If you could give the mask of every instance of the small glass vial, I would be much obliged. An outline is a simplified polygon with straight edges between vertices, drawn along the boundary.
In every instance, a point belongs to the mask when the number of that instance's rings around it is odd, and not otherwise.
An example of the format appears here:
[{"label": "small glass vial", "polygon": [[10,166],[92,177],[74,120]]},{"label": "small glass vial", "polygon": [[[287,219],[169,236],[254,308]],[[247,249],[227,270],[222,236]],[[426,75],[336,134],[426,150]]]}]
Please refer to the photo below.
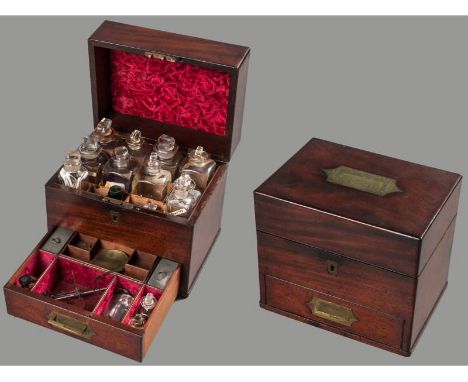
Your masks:
[{"label": "small glass vial", "polygon": [[113,299],[106,314],[106,316],[115,321],[119,322],[122,320],[134,301],[134,298],[130,295],[126,293],[116,294]]},{"label": "small glass vial", "polygon": [[88,181],[96,185],[99,184],[103,167],[108,160],[109,156],[102,148],[93,136],[83,137],[83,143],[79,146],[78,150],[80,153],[83,166],[88,170]]},{"label": "small glass vial", "polygon": [[152,152],[146,165],[141,169],[139,174],[135,178],[133,189],[132,193],[149,198],[161,201],[166,197],[168,186],[171,181],[172,177],[170,172],[162,168],[156,152]]},{"label": "small glass vial", "polygon": [[76,189],[81,189],[83,185],[83,182],[87,180],[88,176],[88,171],[83,165],[81,161],[81,154],[77,151],[74,151],[67,153],[63,166],[59,173],[59,177],[65,186],[70,187]]},{"label": "small glass vial", "polygon": [[195,183],[189,175],[185,174],[179,177],[174,183],[172,192],[168,196],[166,200],[168,212],[173,215],[183,215],[189,212],[194,206],[201,195],[200,191],[195,189]]},{"label": "small glass vial", "polygon": [[126,147],[124,146],[120,146],[115,148],[113,156],[108,161],[104,167],[102,173],[101,184],[107,187],[110,187],[114,185],[121,186],[127,193],[131,192],[131,187],[137,166],[137,162],[131,157]]},{"label": "small glass vial", "polygon": [[97,125],[93,132],[91,134],[108,154],[112,155],[114,149],[122,143],[122,141],[116,134],[112,126],[112,120],[107,118],[103,118]]},{"label": "small glass vial", "polygon": [[126,140],[126,145],[131,156],[135,158],[139,165],[143,165],[146,156],[152,149],[151,145],[145,142],[145,139],[141,136],[141,132],[138,130],[134,130],[128,137]]},{"label": "small glass vial", "polygon": [[169,171],[171,174],[172,178],[175,178],[178,167],[183,158],[183,155],[176,143],[174,138],[164,134],[158,138],[158,142],[153,146],[153,152],[156,152],[160,161],[162,168]]},{"label": "small glass vial", "polygon": [[147,293],[141,300],[140,307],[139,311],[135,314],[130,323],[132,327],[139,328],[143,328],[151,313],[154,309],[156,305],[157,301],[156,297],[151,293]]},{"label": "small glass vial", "polygon": [[212,158],[211,160],[210,154],[205,151],[202,146],[198,146],[195,150],[191,150],[188,155],[186,163],[183,166],[181,170],[181,175],[184,174],[190,175],[195,182],[198,189],[203,190],[205,189],[216,167],[216,163]]}]

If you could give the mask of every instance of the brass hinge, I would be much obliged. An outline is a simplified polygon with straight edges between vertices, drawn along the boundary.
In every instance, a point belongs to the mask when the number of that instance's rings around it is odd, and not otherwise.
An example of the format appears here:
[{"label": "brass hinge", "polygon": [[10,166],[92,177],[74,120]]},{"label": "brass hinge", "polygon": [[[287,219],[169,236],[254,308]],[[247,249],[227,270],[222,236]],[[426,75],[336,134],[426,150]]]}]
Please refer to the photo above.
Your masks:
[{"label": "brass hinge", "polygon": [[163,61],[175,62],[180,61],[180,58],[175,57],[166,55],[160,53],[152,52],[145,52],[145,56],[149,58],[153,58],[156,59]]}]

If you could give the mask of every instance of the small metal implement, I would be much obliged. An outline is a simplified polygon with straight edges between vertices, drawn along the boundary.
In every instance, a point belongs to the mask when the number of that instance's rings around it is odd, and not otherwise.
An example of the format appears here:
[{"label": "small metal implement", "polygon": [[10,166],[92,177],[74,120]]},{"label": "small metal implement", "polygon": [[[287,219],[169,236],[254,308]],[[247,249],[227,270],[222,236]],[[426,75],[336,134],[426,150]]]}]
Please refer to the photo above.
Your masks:
[{"label": "small metal implement", "polygon": [[75,290],[71,292],[63,293],[55,295],[51,295],[50,297],[57,300],[64,300],[76,297],[80,297],[84,296],[105,291],[108,288],[99,288],[95,289],[82,291],[78,289]]}]

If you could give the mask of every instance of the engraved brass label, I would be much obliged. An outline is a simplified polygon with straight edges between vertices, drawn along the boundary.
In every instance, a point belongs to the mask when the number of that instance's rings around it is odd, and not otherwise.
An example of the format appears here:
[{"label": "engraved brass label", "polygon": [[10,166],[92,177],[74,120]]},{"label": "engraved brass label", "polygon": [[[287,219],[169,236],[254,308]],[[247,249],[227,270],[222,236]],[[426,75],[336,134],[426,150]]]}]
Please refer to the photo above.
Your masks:
[{"label": "engraved brass label", "polygon": [[397,185],[395,179],[367,172],[344,166],[339,166],[333,169],[323,169],[327,176],[327,181],[339,185],[370,193],[375,195],[382,196],[396,192],[403,192]]},{"label": "engraved brass label", "polygon": [[89,326],[75,319],[52,312],[48,318],[48,323],[55,327],[60,329],[64,331],[78,336],[86,339],[90,339],[95,333]]},{"label": "engraved brass label", "polygon": [[311,310],[312,314],[321,318],[328,320],[347,326],[351,327],[354,322],[358,321],[350,308],[335,304],[331,302],[327,301],[314,297],[311,301],[307,303],[308,306]]}]

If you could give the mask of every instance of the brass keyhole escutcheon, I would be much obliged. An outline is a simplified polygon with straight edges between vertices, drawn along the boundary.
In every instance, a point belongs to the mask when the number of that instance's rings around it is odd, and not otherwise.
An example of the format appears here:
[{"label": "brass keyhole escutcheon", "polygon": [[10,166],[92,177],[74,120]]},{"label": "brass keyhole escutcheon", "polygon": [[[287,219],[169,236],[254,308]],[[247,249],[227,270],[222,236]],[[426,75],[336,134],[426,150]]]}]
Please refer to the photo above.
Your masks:
[{"label": "brass keyhole escutcheon", "polygon": [[111,210],[110,213],[110,217],[111,223],[115,224],[119,223],[120,217],[120,212]]},{"label": "brass keyhole escutcheon", "polygon": [[338,271],[338,266],[336,262],[334,261],[328,260],[327,263],[327,271],[329,274],[336,275]]}]

